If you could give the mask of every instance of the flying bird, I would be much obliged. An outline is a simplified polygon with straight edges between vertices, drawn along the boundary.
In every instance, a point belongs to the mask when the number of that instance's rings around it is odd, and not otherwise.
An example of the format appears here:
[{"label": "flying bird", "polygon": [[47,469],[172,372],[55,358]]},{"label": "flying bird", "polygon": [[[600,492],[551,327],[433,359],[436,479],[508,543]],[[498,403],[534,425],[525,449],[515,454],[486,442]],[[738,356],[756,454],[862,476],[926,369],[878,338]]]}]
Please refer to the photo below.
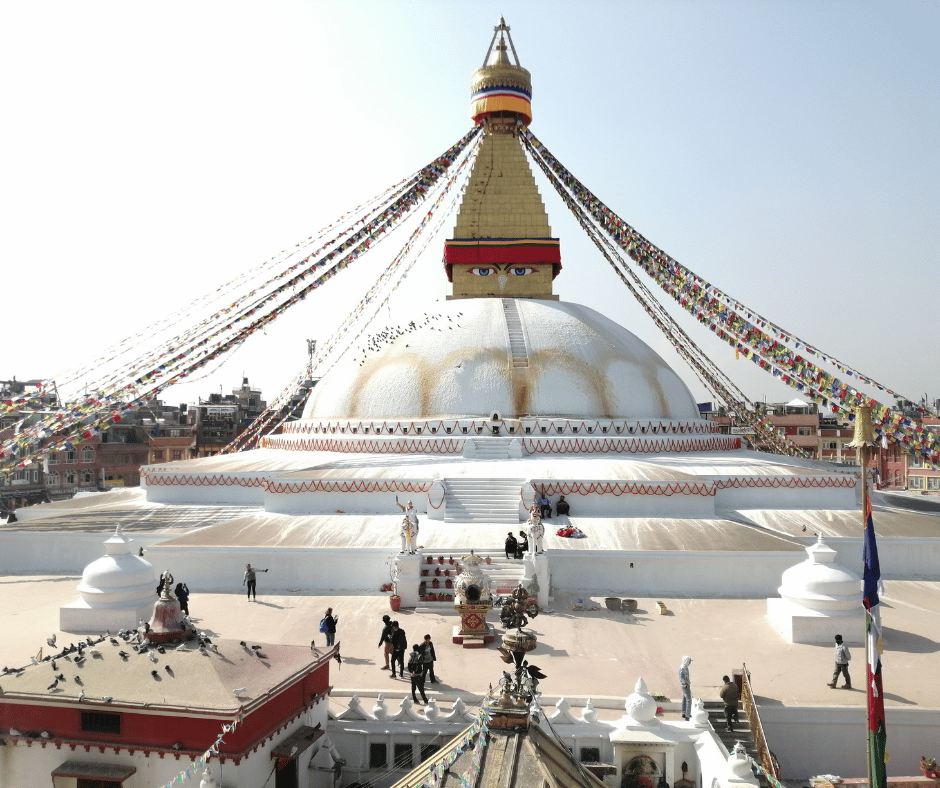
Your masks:
[{"label": "flying bird", "polygon": [[530,665],[526,659],[523,663],[523,668],[528,674],[532,678],[540,680],[546,678],[546,676],[538,667],[534,665]]}]

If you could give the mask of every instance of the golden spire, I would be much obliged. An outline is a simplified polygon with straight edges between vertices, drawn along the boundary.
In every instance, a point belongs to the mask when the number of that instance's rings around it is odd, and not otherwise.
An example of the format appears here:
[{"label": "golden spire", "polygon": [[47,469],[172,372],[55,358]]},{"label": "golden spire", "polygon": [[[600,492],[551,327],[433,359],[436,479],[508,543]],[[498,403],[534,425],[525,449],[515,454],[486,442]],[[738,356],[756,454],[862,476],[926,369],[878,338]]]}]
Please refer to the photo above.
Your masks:
[{"label": "golden spire", "polygon": [[[481,68],[474,72],[471,82],[471,114],[475,123],[481,123],[488,118],[501,117],[513,120],[517,118],[525,125],[531,124],[531,74],[521,66],[510,33],[510,29],[502,17],[496,27]],[[515,64],[511,62],[509,56],[510,48]],[[490,62],[495,46],[495,58]]]}]

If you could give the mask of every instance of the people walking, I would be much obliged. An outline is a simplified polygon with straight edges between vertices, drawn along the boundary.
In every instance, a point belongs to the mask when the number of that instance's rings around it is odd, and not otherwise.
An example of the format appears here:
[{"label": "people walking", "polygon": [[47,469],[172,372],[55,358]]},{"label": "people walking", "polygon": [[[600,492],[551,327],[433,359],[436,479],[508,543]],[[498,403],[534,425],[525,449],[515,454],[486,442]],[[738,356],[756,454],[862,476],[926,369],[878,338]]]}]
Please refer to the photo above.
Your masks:
[{"label": "people walking", "polygon": [[383,649],[385,665],[382,670],[390,670],[390,659],[393,650],[392,641],[392,636],[393,630],[390,616],[386,614],[382,617],[383,625],[378,646]]},{"label": "people walking", "polygon": [[722,679],[724,683],[719,695],[724,704],[724,708],[726,720],[726,730],[730,732],[734,730],[733,726],[738,723],[738,704],[740,697],[740,690],[737,684],[731,681],[728,675],[724,675]]},{"label": "people walking", "polygon": [[422,647],[418,644],[414,644],[408,664],[408,670],[411,681],[411,692],[413,701],[417,704],[416,690],[420,693],[423,703],[427,705],[427,698],[424,687],[425,684]]},{"label": "people walking", "polygon": [[690,656],[683,656],[678,674],[680,686],[682,693],[682,716],[684,720],[690,720],[691,716],[692,698],[689,666],[692,660]]},{"label": "people walking", "polygon": [[269,569],[262,569],[252,568],[250,563],[246,565],[246,569],[243,581],[243,585],[247,585],[247,592],[249,601],[254,597],[256,601],[256,572],[267,572]]},{"label": "people walking", "polygon": [[435,648],[429,633],[424,636],[422,647],[423,677],[430,675],[430,679],[431,683],[437,683],[437,679],[434,672],[434,663],[436,660]]},{"label": "people walking", "polygon": [[320,631],[326,634],[326,645],[329,647],[334,645],[335,639],[336,627],[339,616],[333,616],[331,607],[326,610],[324,617],[320,623]]},{"label": "people walking", "polygon": [[827,685],[831,688],[836,688],[840,672],[844,677],[845,684],[843,688],[848,689],[852,688],[848,667],[851,657],[848,647],[843,642],[843,637],[838,633],[835,637],[835,667],[831,682]]},{"label": "people walking", "polygon": [[398,621],[392,621],[392,641],[391,677],[395,678],[396,674],[395,666],[398,665],[399,669],[398,673],[400,677],[404,678],[404,656],[407,649],[407,639],[405,631],[400,628]]}]

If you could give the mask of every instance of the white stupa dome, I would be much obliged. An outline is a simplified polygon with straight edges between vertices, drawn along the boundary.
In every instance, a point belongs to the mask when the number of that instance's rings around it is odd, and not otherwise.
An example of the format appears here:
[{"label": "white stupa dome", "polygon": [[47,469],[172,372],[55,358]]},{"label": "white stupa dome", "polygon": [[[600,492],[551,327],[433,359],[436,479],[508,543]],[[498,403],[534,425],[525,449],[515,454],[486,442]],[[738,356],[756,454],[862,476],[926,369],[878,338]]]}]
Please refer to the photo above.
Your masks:
[{"label": "white stupa dome", "polygon": [[155,599],[157,573],[152,564],[135,554],[130,545],[131,540],[125,538],[118,524],[114,535],[105,542],[106,555],[92,562],[85,567],[78,590],[85,603],[92,608],[135,608],[143,604],[151,605]]},{"label": "white stupa dome", "polygon": [[835,563],[836,551],[826,545],[820,535],[817,542],[807,548],[808,559],[786,570],[782,576],[782,582],[778,590],[781,597],[803,608],[832,616],[858,612],[862,600],[861,579],[858,575]]},{"label": "white stupa dome", "polygon": [[412,326],[408,321],[355,343],[344,359],[319,382],[302,417],[314,421],[382,419],[397,420],[436,417],[487,417],[496,412],[506,419],[527,416],[612,419],[698,420],[700,416],[690,391],[664,360],[638,337],[592,309],[572,303],[529,299],[474,298],[448,301],[433,312],[415,314]]}]

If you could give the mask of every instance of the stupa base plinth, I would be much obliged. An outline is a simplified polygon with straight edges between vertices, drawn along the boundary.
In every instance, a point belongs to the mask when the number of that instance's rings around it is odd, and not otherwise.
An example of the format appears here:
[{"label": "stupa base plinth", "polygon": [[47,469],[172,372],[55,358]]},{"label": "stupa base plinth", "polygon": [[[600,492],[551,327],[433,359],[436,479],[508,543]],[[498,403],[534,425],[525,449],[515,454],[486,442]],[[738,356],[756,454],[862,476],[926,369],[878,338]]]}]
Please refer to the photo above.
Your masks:
[{"label": "stupa base plinth", "polygon": [[461,625],[453,625],[452,643],[460,644],[465,648],[484,648],[487,644],[495,642],[495,627],[491,624],[487,623],[485,632],[480,632],[472,634],[461,634]]}]

